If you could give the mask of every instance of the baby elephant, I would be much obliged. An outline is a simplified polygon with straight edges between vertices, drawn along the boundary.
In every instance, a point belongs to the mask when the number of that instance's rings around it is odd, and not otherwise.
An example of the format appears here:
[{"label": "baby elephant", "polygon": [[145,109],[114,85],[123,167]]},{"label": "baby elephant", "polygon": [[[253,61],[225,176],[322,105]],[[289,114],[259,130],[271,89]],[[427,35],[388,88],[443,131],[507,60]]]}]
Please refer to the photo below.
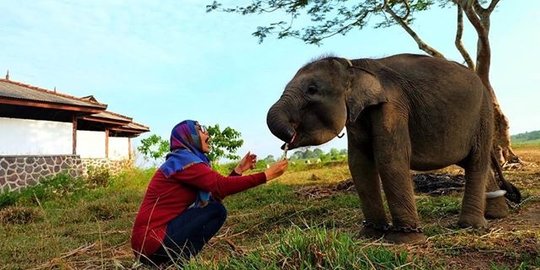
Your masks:
[{"label": "baby elephant", "polygon": [[[484,216],[503,217],[509,212],[503,197],[488,200],[486,205],[486,190],[495,192],[498,188],[490,170],[494,124],[492,97],[475,73],[458,63],[422,55],[402,54],[379,59],[359,59],[350,61],[342,58],[328,57],[314,61],[301,68],[287,85],[281,97],[270,109],[267,116],[267,124],[274,135],[288,143],[289,149],[305,146],[322,144],[332,139],[346,126],[348,137],[349,167],[362,204],[361,208],[365,219],[363,231],[366,235],[379,237],[383,235],[389,241],[398,243],[424,241],[425,237],[421,229],[415,203],[410,170],[433,170],[455,164],[465,169],[466,182],[459,223],[462,227],[485,227],[487,223]],[[512,198],[519,200],[519,192],[501,177],[501,184]],[[384,210],[381,192],[381,183],[387,200],[392,220],[391,225]]]}]

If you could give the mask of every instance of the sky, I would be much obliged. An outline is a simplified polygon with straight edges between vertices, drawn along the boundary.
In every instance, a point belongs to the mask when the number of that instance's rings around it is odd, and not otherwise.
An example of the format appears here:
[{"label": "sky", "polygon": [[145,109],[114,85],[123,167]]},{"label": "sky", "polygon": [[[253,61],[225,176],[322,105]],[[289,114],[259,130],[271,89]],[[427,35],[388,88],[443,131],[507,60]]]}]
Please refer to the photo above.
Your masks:
[{"label": "sky", "polygon": [[[280,156],[282,142],[271,134],[266,124],[266,113],[283,91],[285,86],[300,67],[321,55],[330,54],[351,59],[360,58],[377,58],[399,53],[423,53],[409,35],[399,26],[382,29],[366,28],[349,32],[346,36],[336,36],[323,42],[322,46],[308,45],[297,39],[278,40],[271,36],[261,44],[251,34],[257,26],[284,19],[278,14],[244,16],[217,12],[207,13],[205,6],[214,0],[162,0],[158,1],[116,0],[71,1],[65,0],[0,0],[1,13],[0,20],[0,77],[9,69],[11,80],[57,91],[79,97],[92,95],[99,101],[108,105],[108,110],[128,116],[152,129],[133,141],[135,148],[140,144],[140,139],[156,134],[168,139],[172,127],[182,120],[193,119],[207,125],[219,124],[223,128],[227,126],[241,132],[244,144],[237,153],[241,156],[249,150],[262,158],[270,154]],[[500,1],[491,19],[491,33],[492,57],[491,80],[503,111],[509,120],[511,134],[540,130],[540,73],[538,67],[540,60],[540,30],[540,1],[532,0]],[[455,9],[434,9],[418,17],[412,26],[424,41],[441,52],[449,59],[464,62],[454,46],[455,26]],[[464,44],[474,56],[476,40],[474,31],[469,26],[465,31]],[[326,151],[332,148],[346,149],[346,138],[337,138],[319,147]],[[231,3],[243,3],[247,1],[224,1]]]}]

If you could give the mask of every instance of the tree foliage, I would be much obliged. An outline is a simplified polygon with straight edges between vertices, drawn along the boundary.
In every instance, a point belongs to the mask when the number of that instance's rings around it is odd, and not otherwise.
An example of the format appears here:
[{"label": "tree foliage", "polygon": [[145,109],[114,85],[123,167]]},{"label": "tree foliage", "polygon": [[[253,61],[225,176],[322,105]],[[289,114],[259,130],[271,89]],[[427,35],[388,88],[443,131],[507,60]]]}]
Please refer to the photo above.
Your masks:
[{"label": "tree foliage", "polygon": [[[234,153],[243,145],[243,141],[241,138],[241,133],[229,127],[221,130],[218,124],[215,125],[207,127],[211,139],[210,142],[211,150],[207,155],[212,162],[218,161],[222,158],[227,158],[232,160],[241,158]],[[161,158],[164,158],[169,151],[169,141],[164,139],[160,135],[153,134],[150,136],[141,140],[141,145],[136,148],[143,154],[146,159],[150,159],[156,161]]]},{"label": "tree foliage", "polygon": [[242,146],[244,141],[241,138],[241,133],[233,129],[234,128],[226,127],[225,129],[221,130],[219,125],[217,123],[216,125],[208,127],[208,131],[210,135],[211,139],[210,146],[211,144],[211,150],[208,155],[209,159],[213,162],[217,162],[222,158],[226,158],[232,160],[238,159],[241,157],[235,154],[238,149]]},{"label": "tree foliage", "polygon": [[165,140],[160,136],[155,134],[153,134],[148,137],[141,140],[141,145],[137,147],[138,151],[143,154],[144,158],[148,160],[149,159],[156,161],[161,158],[165,157],[165,154],[169,152],[169,141]]},{"label": "tree foliage", "polygon": [[[284,19],[264,26],[258,26],[252,34],[262,42],[270,35],[274,35],[279,39],[290,37],[300,39],[309,44],[320,44],[322,40],[337,35],[344,35],[354,29],[361,29],[367,25],[369,20],[373,20],[375,28],[386,27],[398,24],[396,20],[386,14],[384,9],[389,8],[395,11],[396,15],[403,18],[406,23],[411,23],[414,19],[411,13],[428,10],[431,6],[435,4],[435,0],[415,0],[408,4],[404,1],[388,0],[366,0],[362,1],[328,0],[309,1],[305,0],[268,0],[266,1],[250,1],[245,6],[225,7],[219,2],[215,1],[206,7],[207,12],[220,11],[244,15],[255,14],[261,14],[279,11],[284,14]],[[297,20],[310,21],[307,26],[296,26]],[[446,5],[449,1],[439,0],[441,5]]]}]

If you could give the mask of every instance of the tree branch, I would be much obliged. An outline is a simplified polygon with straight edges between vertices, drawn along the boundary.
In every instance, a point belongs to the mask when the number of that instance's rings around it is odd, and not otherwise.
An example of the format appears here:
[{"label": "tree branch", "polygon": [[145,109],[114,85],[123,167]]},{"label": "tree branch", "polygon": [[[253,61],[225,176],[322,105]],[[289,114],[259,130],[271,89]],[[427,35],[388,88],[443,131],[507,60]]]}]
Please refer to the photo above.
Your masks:
[{"label": "tree branch", "polygon": [[463,9],[468,19],[475,29],[477,33],[478,37],[478,45],[476,69],[477,73],[482,79],[486,86],[490,85],[489,80],[489,73],[491,57],[491,52],[487,29],[483,25],[479,17],[475,12],[471,3],[467,0],[461,0],[459,4]]},{"label": "tree branch", "polygon": [[480,4],[479,1],[475,0],[474,3],[474,8],[476,12],[476,13],[481,14],[481,17],[483,17],[486,12],[488,15],[493,12],[493,11],[500,0],[492,0],[487,8],[483,8]]},{"label": "tree branch", "polygon": [[[384,0],[383,10],[391,15],[394,20],[399,23],[402,28],[415,40],[419,47],[419,49],[424,51],[430,55],[434,57],[445,58],[444,55],[439,52],[435,49],[425,43],[417,34],[414,30],[412,30],[406,22],[409,12],[407,12],[406,16],[403,18],[397,15],[391,8],[388,4],[388,0]],[[408,7],[408,1],[404,0],[404,4]]]},{"label": "tree branch", "polygon": [[457,14],[457,28],[455,41],[455,45],[458,50],[461,54],[467,64],[467,65],[471,70],[475,70],[475,65],[471,57],[465,48],[462,42],[463,26],[463,10],[459,4],[456,4],[458,13]]}]

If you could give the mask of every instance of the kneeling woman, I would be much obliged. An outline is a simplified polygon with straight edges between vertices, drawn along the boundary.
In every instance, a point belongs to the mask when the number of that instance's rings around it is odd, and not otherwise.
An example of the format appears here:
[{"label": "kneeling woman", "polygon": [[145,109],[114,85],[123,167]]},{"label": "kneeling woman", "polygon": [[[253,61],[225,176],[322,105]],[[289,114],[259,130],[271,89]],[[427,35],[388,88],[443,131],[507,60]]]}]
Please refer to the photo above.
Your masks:
[{"label": "kneeling woman", "polygon": [[205,128],[193,120],[186,120],[176,125],[171,132],[170,143],[170,151],[164,163],[156,172],[150,181],[135,221],[132,233],[131,244],[137,258],[144,263],[158,265],[179,259],[188,259],[198,253],[209,240],[222,226],[226,218],[226,210],[221,201],[228,195],[234,194],[262,184],[283,174],[288,165],[286,160],[277,162],[263,172],[245,176],[241,176],[244,171],[254,167],[256,160],[256,156],[249,153],[244,157],[228,177],[223,176],[210,167],[209,160],[205,154],[210,151],[209,140],[209,135]]}]

